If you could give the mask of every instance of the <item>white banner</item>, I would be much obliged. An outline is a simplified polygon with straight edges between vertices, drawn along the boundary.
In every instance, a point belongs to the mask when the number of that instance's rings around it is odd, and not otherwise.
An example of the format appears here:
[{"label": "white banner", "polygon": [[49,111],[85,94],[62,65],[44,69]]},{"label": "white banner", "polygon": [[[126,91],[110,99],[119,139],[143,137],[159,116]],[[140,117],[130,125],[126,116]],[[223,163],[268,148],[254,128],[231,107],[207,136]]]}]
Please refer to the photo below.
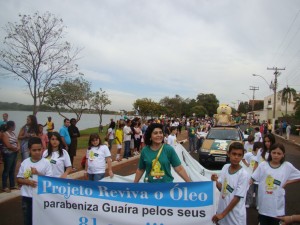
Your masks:
[{"label": "white banner", "polygon": [[56,178],[40,176],[38,178],[38,187],[33,197],[33,225],[51,225],[55,224],[74,225],[171,225],[213,224],[210,220],[216,211],[214,203],[214,183],[210,181],[198,182],[164,183],[160,184],[146,183],[128,183],[106,182],[97,182]]}]

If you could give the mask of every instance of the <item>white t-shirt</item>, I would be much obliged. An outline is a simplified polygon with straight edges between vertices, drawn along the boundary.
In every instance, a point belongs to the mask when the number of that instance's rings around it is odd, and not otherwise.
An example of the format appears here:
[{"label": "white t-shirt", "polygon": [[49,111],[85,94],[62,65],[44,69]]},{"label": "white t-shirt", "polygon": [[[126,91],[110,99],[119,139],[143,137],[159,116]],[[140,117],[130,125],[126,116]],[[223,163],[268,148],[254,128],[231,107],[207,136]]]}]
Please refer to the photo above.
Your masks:
[{"label": "white t-shirt", "polygon": [[124,126],[123,131],[124,137],[124,141],[131,141],[131,136],[130,131],[131,133],[131,128],[127,126]]},{"label": "white t-shirt", "polygon": [[167,144],[171,145],[173,147],[177,144],[177,140],[176,135],[174,135],[170,134],[167,139]]},{"label": "white t-shirt", "polygon": [[295,168],[292,164],[288,162],[284,162],[280,167],[276,168],[272,168],[269,163],[266,161],[261,163],[253,173],[252,178],[259,183],[258,188],[258,198],[259,214],[260,214],[272,217],[282,216],[285,215],[285,190],[281,187],[289,180],[293,180],[300,179],[300,171]]},{"label": "white t-shirt", "polygon": [[[31,172],[31,167],[36,168],[36,169],[40,175],[48,176],[52,176],[52,169],[50,163],[47,159],[43,158],[37,162],[35,162],[31,161],[31,157],[25,159],[21,164],[19,171],[17,175],[18,178],[22,178],[31,180],[35,180]],[[28,185],[22,185],[21,190],[21,195],[26,197],[30,197],[32,198],[34,188]]]},{"label": "white t-shirt", "polygon": [[111,156],[111,154],[107,146],[105,145],[101,145],[98,147],[92,147],[92,148],[87,150],[86,159],[87,157],[88,162],[88,166],[87,173],[90,174],[94,174],[105,173],[106,165],[106,158]]},{"label": "white t-shirt", "polygon": [[115,130],[111,128],[110,127],[107,131],[109,135],[108,138],[109,139],[114,139],[115,137],[114,138],[115,134]]},{"label": "white t-shirt", "polygon": [[247,152],[244,156],[245,161],[249,164],[250,171],[252,172],[257,158],[258,157],[251,152]]},{"label": "white t-shirt", "polygon": [[250,176],[245,169],[242,168],[233,174],[230,174],[229,171],[230,163],[223,166],[219,179],[218,177],[218,182],[222,183],[222,187],[220,195],[217,213],[222,213],[225,209],[230,203],[235,196],[239,196],[240,199],[236,206],[222,219],[219,222],[220,225],[246,225],[246,217],[245,198],[249,185]]},{"label": "white t-shirt", "polygon": [[135,140],[140,139],[142,134],[141,129],[138,127],[134,127],[134,133],[135,131],[134,136]]},{"label": "white t-shirt", "polygon": [[258,150],[256,157],[256,163],[257,161],[259,165],[261,163],[268,159],[269,153],[270,152],[266,152],[264,159],[262,156],[263,149],[262,148]]},{"label": "white t-shirt", "polygon": [[247,141],[246,141],[244,145],[244,149],[248,152],[252,152],[254,143],[252,144]]},{"label": "white t-shirt", "polygon": [[72,166],[69,155],[67,151],[63,149],[63,154],[60,158],[59,156],[59,152],[57,151],[52,152],[52,154],[50,158],[48,155],[48,150],[45,150],[42,157],[47,159],[51,164],[52,168],[53,177],[59,177],[65,172],[65,168],[70,167]]},{"label": "white t-shirt", "polygon": [[262,142],[263,140],[262,141],[262,136],[260,132],[258,131],[259,132],[255,132],[254,135],[254,142]]}]

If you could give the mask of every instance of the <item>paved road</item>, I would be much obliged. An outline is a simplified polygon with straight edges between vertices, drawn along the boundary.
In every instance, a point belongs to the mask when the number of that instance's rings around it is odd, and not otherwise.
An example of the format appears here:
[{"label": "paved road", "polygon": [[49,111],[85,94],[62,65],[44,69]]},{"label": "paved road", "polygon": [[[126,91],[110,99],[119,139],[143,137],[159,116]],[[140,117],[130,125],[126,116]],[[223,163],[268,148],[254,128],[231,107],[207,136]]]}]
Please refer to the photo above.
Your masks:
[{"label": "paved road", "polygon": [[[22,219],[21,200],[20,196],[14,199],[6,202],[0,205],[0,225],[23,225]],[[286,211],[288,215],[293,214],[300,214],[300,193],[299,195],[300,187],[300,183],[296,183],[298,184],[293,184],[287,187],[286,192]],[[286,149],[287,153],[286,155],[287,161],[291,162],[296,168],[300,169],[300,147],[287,142],[278,138],[277,139],[278,142],[284,142]],[[114,167],[114,173],[121,175],[128,175],[134,173],[137,167],[137,159],[128,164],[122,166]],[[257,218],[257,211],[254,209],[248,209],[247,212],[248,219],[247,224],[250,225],[258,225]],[[199,157],[195,154],[192,156],[197,159]]]}]

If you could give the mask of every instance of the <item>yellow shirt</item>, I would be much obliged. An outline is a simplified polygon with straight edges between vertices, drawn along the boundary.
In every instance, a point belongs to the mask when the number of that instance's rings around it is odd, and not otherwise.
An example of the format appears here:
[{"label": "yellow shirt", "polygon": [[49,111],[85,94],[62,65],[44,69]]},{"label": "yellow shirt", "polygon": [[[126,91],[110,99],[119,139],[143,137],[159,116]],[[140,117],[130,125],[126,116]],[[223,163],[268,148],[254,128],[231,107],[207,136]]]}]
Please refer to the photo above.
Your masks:
[{"label": "yellow shirt", "polygon": [[122,144],[123,140],[123,130],[118,128],[118,130],[117,128],[115,132],[116,140],[117,145],[118,144]]},{"label": "yellow shirt", "polygon": [[50,122],[48,121],[46,122],[47,126],[47,131],[49,132],[53,132],[54,124],[51,120]]}]

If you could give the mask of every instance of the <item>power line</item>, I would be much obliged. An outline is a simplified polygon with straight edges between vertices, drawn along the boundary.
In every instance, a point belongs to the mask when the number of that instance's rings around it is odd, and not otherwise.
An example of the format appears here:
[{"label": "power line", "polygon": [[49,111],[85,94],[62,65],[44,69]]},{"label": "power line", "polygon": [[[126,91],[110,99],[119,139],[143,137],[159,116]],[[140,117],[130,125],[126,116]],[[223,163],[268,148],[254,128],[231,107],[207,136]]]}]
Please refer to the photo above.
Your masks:
[{"label": "power line", "polygon": [[273,59],[275,61],[277,55],[280,49],[283,45],[283,44],[285,41],[295,22],[300,12],[300,10],[299,10],[296,15],[288,29],[281,43],[277,49],[274,55],[272,60],[271,61],[272,63]]}]

